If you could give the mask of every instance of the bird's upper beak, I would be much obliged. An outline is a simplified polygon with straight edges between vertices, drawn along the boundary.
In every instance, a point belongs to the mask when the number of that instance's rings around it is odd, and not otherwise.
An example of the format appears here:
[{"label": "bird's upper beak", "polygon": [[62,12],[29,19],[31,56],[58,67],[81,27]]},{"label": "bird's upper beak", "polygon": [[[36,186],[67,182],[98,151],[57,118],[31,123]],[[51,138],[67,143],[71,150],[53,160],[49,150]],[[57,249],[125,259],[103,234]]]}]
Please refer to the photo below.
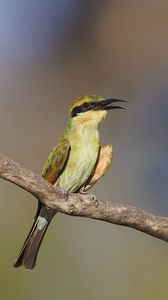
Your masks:
[{"label": "bird's upper beak", "polygon": [[124,106],[122,105],[112,105],[115,103],[127,103],[127,101],[118,99],[106,99],[99,102],[100,108],[98,109],[103,110],[119,109],[126,109],[124,110],[128,109]]}]

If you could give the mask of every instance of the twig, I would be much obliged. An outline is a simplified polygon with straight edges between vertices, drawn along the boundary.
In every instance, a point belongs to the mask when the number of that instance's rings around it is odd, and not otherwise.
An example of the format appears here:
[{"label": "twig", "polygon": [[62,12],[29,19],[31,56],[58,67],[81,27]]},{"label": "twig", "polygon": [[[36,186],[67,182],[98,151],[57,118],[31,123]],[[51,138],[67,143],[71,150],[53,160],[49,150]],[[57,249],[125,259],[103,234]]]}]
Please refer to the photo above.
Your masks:
[{"label": "twig", "polygon": [[28,191],[40,201],[49,207],[53,208],[60,212],[70,215],[90,218],[130,227],[165,241],[168,241],[168,218],[160,216],[156,216],[138,208],[121,204],[112,203],[98,200],[98,205],[93,199],[92,195],[84,195],[72,193],[68,194],[68,199],[63,191],[53,186],[39,175],[35,174],[31,171],[24,168],[18,163],[1,154],[0,155],[0,177],[13,183]]}]

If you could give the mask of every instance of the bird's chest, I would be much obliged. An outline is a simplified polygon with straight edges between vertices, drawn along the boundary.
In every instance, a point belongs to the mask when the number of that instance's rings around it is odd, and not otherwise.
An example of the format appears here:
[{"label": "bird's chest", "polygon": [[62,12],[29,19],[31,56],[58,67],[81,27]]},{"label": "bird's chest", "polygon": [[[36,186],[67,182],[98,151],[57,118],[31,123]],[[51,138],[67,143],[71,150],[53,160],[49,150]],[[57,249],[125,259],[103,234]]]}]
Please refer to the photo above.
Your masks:
[{"label": "bird's chest", "polygon": [[87,173],[88,173],[91,167],[91,170],[96,161],[98,153],[99,147],[99,143],[94,140],[81,140],[83,141],[78,141],[74,146],[73,144],[71,149],[72,149],[69,160],[69,165],[71,165],[71,167],[78,170],[79,171]]},{"label": "bird's chest", "polygon": [[99,137],[98,132],[90,132],[86,132],[83,130],[84,131],[79,134],[74,135],[72,139],[70,140],[70,144],[71,148],[68,161],[66,167],[64,171],[61,175],[59,179],[59,186],[68,191],[72,192],[77,190],[82,186],[83,186],[90,176],[94,167],[98,156],[99,148]]}]

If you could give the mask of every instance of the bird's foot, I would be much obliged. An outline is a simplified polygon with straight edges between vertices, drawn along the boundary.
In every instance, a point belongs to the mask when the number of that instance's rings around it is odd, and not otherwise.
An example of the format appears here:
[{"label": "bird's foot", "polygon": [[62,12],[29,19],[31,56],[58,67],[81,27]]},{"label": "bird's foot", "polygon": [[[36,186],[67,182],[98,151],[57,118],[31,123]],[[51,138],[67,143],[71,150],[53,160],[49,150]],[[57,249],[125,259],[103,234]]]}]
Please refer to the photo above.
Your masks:
[{"label": "bird's foot", "polygon": [[62,189],[63,195],[66,202],[68,199],[68,194],[69,196],[68,192]]},{"label": "bird's foot", "polygon": [[79,194],[85,195],[89,195],[91,197],[92,201],[94,201],[96,207],[98,207],[99,203],[98,199],[97,198],[94,194],[91,194],[86,191],[84,187],[82,187],[81,189],[80,187]]}]

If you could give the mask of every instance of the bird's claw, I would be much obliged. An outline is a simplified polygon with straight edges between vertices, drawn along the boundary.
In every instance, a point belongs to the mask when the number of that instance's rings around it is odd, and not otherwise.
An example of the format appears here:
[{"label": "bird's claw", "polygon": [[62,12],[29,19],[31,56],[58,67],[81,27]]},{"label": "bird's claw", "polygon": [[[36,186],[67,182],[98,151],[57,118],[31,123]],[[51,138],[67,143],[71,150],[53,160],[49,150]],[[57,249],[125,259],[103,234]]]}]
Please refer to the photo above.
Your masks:
[{"label": "bird's claw", "polygon": [[88,194],[85,189],[84,187],[81,187],[79,191],[79,194],[86,195]]},{"label": "bird's claw", "polygon": [[79,190],[79,194],[85,195],[89,195],[91,197],[92,201],[94,201],[96,207],[98,207],[99,203],[98,199],[97,198],[94,194],[89,194],[88,191],[87,193],[83,187]]},{"label": "bird's claw", "polygon": [[96,207],[98,207],[99,203],[98,199],[94,194],[90,194],[91,197],[94,202]]},{"label": "bird's claw", "polygon": [[68,199],[68,192],[64,190],[61,191],[63,191],[63,195],[66,202]]}]

